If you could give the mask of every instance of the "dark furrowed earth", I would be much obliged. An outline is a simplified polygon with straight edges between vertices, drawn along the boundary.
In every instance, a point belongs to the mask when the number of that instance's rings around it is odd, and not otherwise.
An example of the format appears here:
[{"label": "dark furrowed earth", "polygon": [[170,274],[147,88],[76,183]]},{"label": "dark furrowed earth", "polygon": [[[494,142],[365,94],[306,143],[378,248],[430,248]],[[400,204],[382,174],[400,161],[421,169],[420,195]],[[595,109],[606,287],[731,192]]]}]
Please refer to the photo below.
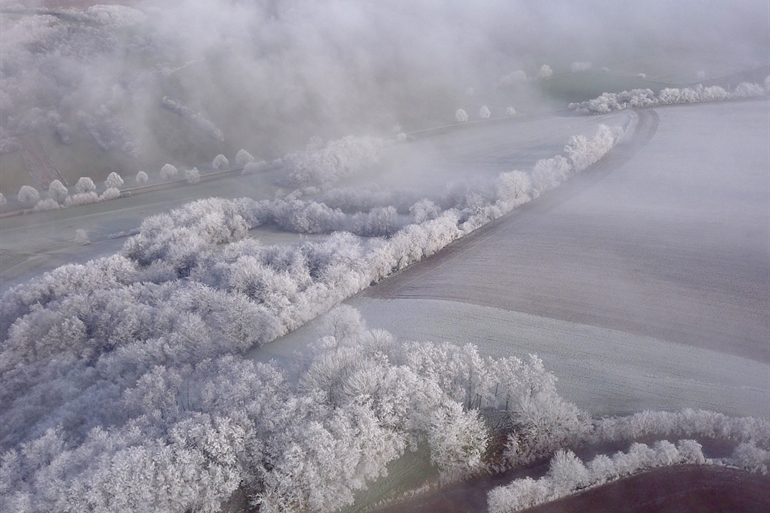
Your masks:
[{"label": "dark furrowed earth", "polygon": [[[616,481],[575,495],[522,511],[530,513],[684,513],[718,512],[765,513],[770,510],[770,478],[729,468],[702,466],[679,466],[657,469]],[[477,483],[470,487],[463,486],[444,493],[400,503],[378,513],[458,513],[487,511],[485,506],[486,492],[497,484],[487,480],[482,487]]]}]

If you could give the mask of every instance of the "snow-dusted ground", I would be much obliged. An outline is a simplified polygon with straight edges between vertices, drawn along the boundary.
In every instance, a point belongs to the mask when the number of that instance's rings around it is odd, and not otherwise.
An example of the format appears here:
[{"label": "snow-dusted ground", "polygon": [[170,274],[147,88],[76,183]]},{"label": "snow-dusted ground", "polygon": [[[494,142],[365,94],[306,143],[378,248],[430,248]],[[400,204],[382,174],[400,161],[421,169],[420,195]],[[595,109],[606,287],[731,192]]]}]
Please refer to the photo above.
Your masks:
[{"label": "snow-dusted ground", "polygon": [[[596,414],[617,414],[647,409],[705,408],[735,415],[770,417],[770,156],[767,143],[770,126],[767,101],[659,108],[660,125],[648,146],[589,187],[579,187],[583,176],[572,178],[558,204],[536,202],[353,299],[350,303],[361,308],[370,327],[381,327],[408,338],[473,342],[489,355],[537,353],[560,379],[560,393]],[[286,357],[316,335],[312,323],[255,354],[256,358]]]}]

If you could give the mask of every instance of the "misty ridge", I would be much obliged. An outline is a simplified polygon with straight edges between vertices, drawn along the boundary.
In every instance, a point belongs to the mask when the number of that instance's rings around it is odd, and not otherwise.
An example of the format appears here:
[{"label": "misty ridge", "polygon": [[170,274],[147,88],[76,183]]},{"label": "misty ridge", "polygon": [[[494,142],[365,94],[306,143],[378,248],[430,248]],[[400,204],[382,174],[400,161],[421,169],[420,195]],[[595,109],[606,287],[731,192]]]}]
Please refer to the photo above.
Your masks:
[{"label": "misty ridge", "polygon": [[[32,130],[83,150],[83,146],[109,154],[114,172],[132,176],[140,169],[156,169],[167,163],[192,167],[210,161],[214,155],[246,148],[260,159],[270,160],[303,147],[313,137],[336,139],[348,135],[389,135],[396,124],[409,131],[452,122],[458,107],[475,117],[485,107],[499,117],[511,106],[525,113],[564,105],[541,83],[602,66],[632,75],[670,49],[681,66],[678,82],[694,82],[701,72],[711,77],[766,63],[767,34],[763,30],[763,2],[742,2],[702,9],[696,2],[641,2],[613,6],[611,13],[602,2],[454,2],[401,2],[382,4],[348,1],[309,2],[301,1],[242,2],[225,1],[136,3],[137,9],[120,6],[94,6],[85,11],[39,9],[39,16],[13,16],[14,4],[4,3],[0,107],[0,151],[7,153],[18,149],[17,137]],[[87,166],[69,172],[99,178],[91,163],[76,160],[67,166]]]}]

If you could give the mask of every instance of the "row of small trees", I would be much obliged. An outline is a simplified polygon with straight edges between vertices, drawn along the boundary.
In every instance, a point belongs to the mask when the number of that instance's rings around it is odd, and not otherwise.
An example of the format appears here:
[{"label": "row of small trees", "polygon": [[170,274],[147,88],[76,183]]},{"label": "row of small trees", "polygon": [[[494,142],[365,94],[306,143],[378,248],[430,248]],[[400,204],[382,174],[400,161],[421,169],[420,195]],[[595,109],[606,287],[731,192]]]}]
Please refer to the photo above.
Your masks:
[{"label": "row of small trees", "polygon": [[[95,192],[97,188],[91,177],[80,177],[75,186],[75,194],[70,195],[68,189],[59,180],[55,180],[50,183],[48,189],[48,197],[41,199],[39,190],[27,185],[22,186],[17,195],[17,200],[21,205],[38,210],[52,210],[64,207],[92,203],[116,198],[120,196],[120,188],[125,182],[117,172],[111,172],[104,183],[105,190],[100,195]],[[160,171],[160,177],[164,180],[175,178],[179,173],[178,169],[170,164],[165,164]],[[189,183],[194,184],[200,181],[200,171],[194,167],[183,171],[184,178]],[[213,164],[214,169],[228,169],[229,164],[225,156],[220,154],[214,159]],[[147,183],[149,178],[145,171],[139,171],[136,176],[136,183],[141,185]],[[6,204],[6,198],[0,194],[0,205]]]},{"label": "row of small trees", "polygon": [[732,92],[718,86],[705,87],[701,85],[691,88],[668,88],[662,89],[657,96],[651,89],[637,89],[615,93],[605,93],[594,99],[583,102],[569,104],[569,108],[581,114],[604,114],[623,109],[679,104],[707,102],[762,97],[770,93],[770,76],[765,80],[764,85],[748,83],[741,83]]},{"label": "row of small trees", "polygon": [[[458,123],[463,123],[469,121],[469,116],[467,112],[463,109],[458,109],[455,113],[455,118]],[[478,119],[489,119],[491,116],[491,112],[488,106],[485,105],[480,107],[478,114]],[[514,116],[516,113],[515,107],[510,106],[505,109],[505,114],[508,116]]]},{"label": "row of small trees", "polygon": [[119,187],[124,183],[121,177],[113,171],[104,182],[105,189],[101,195],[96,193],[96,186],[90,177],[81,177],[75,185],[75,194],[70,195],[68,189],[58,180],[52,181],[49,185],[47,198],[41,199],[39,191],[31,186],[22,186],[17,196],[17,200],[23,205],[39,210],[52,210],[68,206],[91,203],[115,198],[120,196]]}]

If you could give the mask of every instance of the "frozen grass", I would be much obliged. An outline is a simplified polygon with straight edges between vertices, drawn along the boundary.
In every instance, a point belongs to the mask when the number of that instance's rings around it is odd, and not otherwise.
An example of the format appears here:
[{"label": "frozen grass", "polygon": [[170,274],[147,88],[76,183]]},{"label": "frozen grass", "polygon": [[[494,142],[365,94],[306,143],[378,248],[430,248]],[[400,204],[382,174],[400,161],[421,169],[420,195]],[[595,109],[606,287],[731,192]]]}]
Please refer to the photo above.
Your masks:
[{"label": "frozen grass", "polygon": [[359,308],[370,326],[389,329],[399,336],[421,340],[474,341],[484,354],[495,355],[536,353],[559,379],[558,388],[561,395],[596,415],[620,415],[648,409],[676,410],[689,407],[723,412],[730,415],[768,417],[768,403],[770,366],[744,358],[608,329],[465,303],[431,300],[385,300],[358,298],[351,303]]}]

